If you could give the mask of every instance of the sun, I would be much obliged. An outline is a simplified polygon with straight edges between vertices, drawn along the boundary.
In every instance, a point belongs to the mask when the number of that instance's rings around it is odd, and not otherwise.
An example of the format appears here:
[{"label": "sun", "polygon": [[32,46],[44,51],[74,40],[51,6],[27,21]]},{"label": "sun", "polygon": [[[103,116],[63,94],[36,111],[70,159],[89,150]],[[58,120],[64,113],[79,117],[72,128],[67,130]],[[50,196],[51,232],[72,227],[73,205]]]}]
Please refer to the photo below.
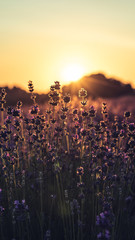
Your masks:
[{"label": "sun", "polygon": [[80,64],[70,64],[66,66],[65,66],[62,71],[62,75],[61,73],[63,81],[63,82],[68,83],[72,81],[76,81],[80,79],[85,74],[85,70],[83,66]]}]

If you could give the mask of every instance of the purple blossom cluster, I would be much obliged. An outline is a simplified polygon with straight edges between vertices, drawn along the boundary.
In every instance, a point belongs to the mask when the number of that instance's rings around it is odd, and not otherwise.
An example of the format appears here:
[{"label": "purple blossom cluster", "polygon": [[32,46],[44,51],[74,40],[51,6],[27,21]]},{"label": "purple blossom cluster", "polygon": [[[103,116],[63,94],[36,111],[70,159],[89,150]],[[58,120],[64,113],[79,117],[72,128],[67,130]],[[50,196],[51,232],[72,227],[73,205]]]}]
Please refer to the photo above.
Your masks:
[{"label": "purple blossom cluster", "polygon": [[[3,89],[1,94],[0,139],[0,220],[1,222],[0,239],[23,239],[34,240],[39,239],[88,240],[105,239],[116,240],[127,240],[134,239],[135,233],[134,228],[135,208],[135,128],[134,117],[128,109],[124,113],[122,119],[119,115],[110,117],[107,103],[103,102],[100,111],[93,106],[87,97],[87,92],[84,88],[79,91],[79,99],[71,101],[71,95],[62,93],[59,81],[50,87],[49,100],[47,106],[38,106],[32,81],[29,81],[28,86],[31,95],[32,105],[30,108],[23,108],[22,102],[18,101],[16,106],[4,108],[6,94]],[[5,231],[8,227],[9,231]]]},{"label": "purple blossom cluster", "polygon": [[27,217],[28,218],[29,218],[28,209],[28,205],[26,205],[25,200],[22,200],[20,203],[19,200],[15,200],[14,202],[14,206],[13,211],[15,218],[16,221],[25,221]]}]

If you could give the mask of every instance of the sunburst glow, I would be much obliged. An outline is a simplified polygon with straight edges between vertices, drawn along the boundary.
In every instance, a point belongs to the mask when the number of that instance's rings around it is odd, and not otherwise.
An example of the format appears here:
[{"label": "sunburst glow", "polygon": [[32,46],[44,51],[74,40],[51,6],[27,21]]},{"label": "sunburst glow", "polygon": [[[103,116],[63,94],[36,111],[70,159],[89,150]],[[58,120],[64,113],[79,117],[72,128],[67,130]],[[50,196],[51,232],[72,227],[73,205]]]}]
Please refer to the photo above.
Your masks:
[{"label": "sunburst glow", "polygon": [[63,67],[62,75],[63,81],[67,83],[72,81],[76,81],[82,77],[85,73],[85,70],[83,66],[79,64],[71,64],[67,65],[64,69]]}]

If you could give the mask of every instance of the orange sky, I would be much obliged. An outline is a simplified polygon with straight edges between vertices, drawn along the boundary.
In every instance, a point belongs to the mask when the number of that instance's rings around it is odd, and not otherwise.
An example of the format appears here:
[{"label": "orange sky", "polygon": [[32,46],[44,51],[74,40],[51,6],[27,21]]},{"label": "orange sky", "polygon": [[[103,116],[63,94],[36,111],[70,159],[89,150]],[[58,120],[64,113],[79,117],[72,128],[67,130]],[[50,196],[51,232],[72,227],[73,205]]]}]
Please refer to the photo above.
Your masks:
[{"label": "orange sky", "polygon": [[[135,2],[132,0],[127,1],[125,0],[116,1],[98,0],[77,0],[37,1],[31,0],[27,1],[9,0],[5,0],[0,2],[0,31],[1,35],[0,40],[0,85],[20,86],[26,89],[28,80],[33,80],[35,90],[42,92],[46,91],[53,82],[58,80],[63,84],[68,82],[67,76],[63,74],[64,70],[69,68],[70,72],[71,66],[75,65],[83,69],[82,74],[90,74],[94,72],[102,72],[111,77],[115,77],[126,82],[130,82],[135,88],[135,69],[134,65],[135,55],[135,14],[134,16]],[[71,73],[69,78],[71,81]]]}]

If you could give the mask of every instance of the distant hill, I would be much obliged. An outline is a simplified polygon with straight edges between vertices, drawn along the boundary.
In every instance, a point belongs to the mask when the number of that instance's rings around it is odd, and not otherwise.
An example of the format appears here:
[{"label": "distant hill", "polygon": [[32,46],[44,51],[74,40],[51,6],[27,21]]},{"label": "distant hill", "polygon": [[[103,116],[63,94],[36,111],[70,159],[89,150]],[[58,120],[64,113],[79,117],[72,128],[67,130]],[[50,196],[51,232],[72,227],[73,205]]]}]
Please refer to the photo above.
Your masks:
[{"label": "distant hill", "polygon": [[[104,74],[99,73],[97,74],[92,74],[88,76],[85,76],[78,81],[77,82],[73,82],[68,85],[62,87],[63,92],[66,93],[71,93],[69,94],[78,96],[78,92],[81,88],[85,88],[87,91],[89,97],[96,98],[100,97],[103,98],[114,98],[126,95],[135,95],[135,91],[131,86],[130,84],[125,84],[120,81],[117,80],[112,78],[106,78]],[[28,105],[32,104],[32,101],[30,97],[30,93],[27,92],[17,87],[13,87],[12,89],[5,87],[7,95],[6,96],[6,105],[12,105],[12,106],[16,105],[17,101],[20,100],[23,102],[23,105]],[[37,94],[36,92],[37,99],[36,97],[37,101],[38,104],[42,104],[48,101],[48,94]]]},{"label": "distant hill", "polygon": [[[12,106],[16,105],[17,101],[22,101],[23,105],[30,105],[32,104],[31,95],[31,94],[22,89],[18,88],[19,87],[14,87],[11,89],[7,87],[5,87],[6,93],[7,93],[6,98],[6,105],[10,105]],[[37,102],[38,104],[42,104],[48,101],[48,94],[39,94],[35,93]],[[0,92],[1,90],[3,88],[0,88]]]},{"label": "distant hill", "polygon": [[135,90],[132,88],[130,84],[125,84],[120,81],[117,80],[112,78],[106,78],[104,74],[99,73],[97,74],[92,74],[88,76],[85,76],[78,81],[77,82],[73,82],[68,85],[63,87],[63,91],[65,92],[69,92],[72,95],[78,95],[78,92],[80,88],[84,88],[87,90],[88,96],[90,96],[94,98],[100,97],[105,98],[113,98],[122,96],[127,95],[131,95],[135,94]]}]

